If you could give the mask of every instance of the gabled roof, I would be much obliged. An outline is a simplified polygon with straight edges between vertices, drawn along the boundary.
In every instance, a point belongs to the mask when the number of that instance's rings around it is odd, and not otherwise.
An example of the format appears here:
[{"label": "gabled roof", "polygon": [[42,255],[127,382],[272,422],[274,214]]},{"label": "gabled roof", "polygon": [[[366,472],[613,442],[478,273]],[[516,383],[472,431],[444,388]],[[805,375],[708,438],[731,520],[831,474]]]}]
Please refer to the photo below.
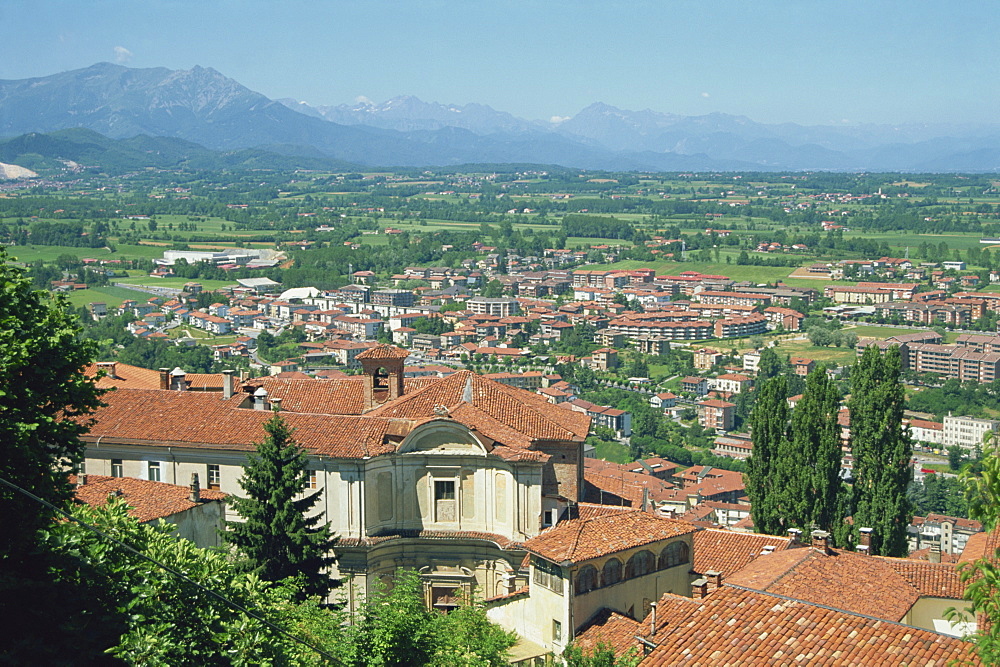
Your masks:
[{"label": "gabled roof", "polygon": [[[147,369],[115,361],[115,377],[106,375],[96,382],[98,388],[111,388],[115,387],[145,389],[160,389],[160,374],[158,370]],[[224,374],[185,373],[185,381],[190,389],[204,389],[221,391],[225,378]],[[94,363],[89,365],[83,370],[86,377],[96,377],[101,368],[98,364]]]},{"label": "gabled roof", "polygon": [[[200,504],[189,500],[190,491],[188,487],[158,482],[125,477],[120,478],[87,474],[85,484],[75,487],[75,497],[79,502],[98,507],[106,505],[109,495],[120,492],[122,497],[130,506],[129,514],[142,522],[146,522],[168,517],[193,508]],[[216,501],[223,500],[227,494],[215,490],[203,489],[199,493],[202,501]],[[71,478],[71,483],[76,484],[77,478],[74,474]]]},{"label": "gabled roof", "polygon": [[604,515],[586,519],[575,519],[562,522],[524,543],[525,550],[556,563],[570,562],[575,563],[695,532],[697,528],[687,522],[662,518],[640,511],[631,511]]},{"label": "gabled roof", "polygon": [[[269,411],[238,408],[244,397],[238,394],[227,402],[217,393],[127,389],[119,389],[102,397],[106,405],[93,413],[95,422],[84,439],[90,442],[166,445],[201,448],[208,447],[250,452],[266,436],[262,425],[274,414]],[[392,452],[396,448],[385,439],[389,433],[407,433],[413,422],[363,416],[336,416],[283,412],[282,416],[294,430],[294,438],[305,448],[317,454],[340,458],[358,458]]]},{"label": "gabled roof", "polygon": [[407,394],[368,413],[373,416],[418,419],[434,415],[436,406],[445,406],[455,419],[475,418],[483,421],[483,425],[496,426],[501,425],[521,435],[523,441],[583,441],[589,432],[590,418],[583,414],[555,408],[542,397],[530,392],[498,383],[468,371],[459,371],[446,378],[432,380],[428,385]]},{"label": "gabled roof", "polygon": [[[362,376],[339,378],[290,378],[273,376],[252,379],[243,385],[252,392],[256,388],[263,387],[268,394],[269,399],[281,398],[283,410],[293,412],[335,415],[361,415],[365,409],[364,390],[366,378]],[[404,378],[404,392],[417,390],[438,378]]]},{"label": "gabled roof", "polygon": [[727,530],[708,529],[696,533],[693,538],[693,550],[694,560],[692,570],[702,574],[709,571],[721,572],[725,580],[758,558],[766,558],[773,554],[762,556],[765,547],[774,547],[774,551],[789,549],[791,538],[751,533],[744,533]]},{"label": "gabled roof", "polygon": [[831,549],[825,552],[811,547],[781,551],[757,559],[729,578],[729,583],[787,596],[892,621],[900,621],[920,597],[940,597],[960,599],[964,588],[953,565],[904,559],[875,557],[851,552]]},{"label": "gabled roof", "polygon": [[644,667],[687,665],[762,665],[780,664],[825,665],[901,665],[944,666],[955,660],[981,664],[970,652],[971,644],[950,636],[759,592],[724,586],[700,601],[694,611],[686,604],[661,627],[659,620],[669,605],[661,603],[657,610],[657,632],[653,639],[658,646],[640,664]]}]

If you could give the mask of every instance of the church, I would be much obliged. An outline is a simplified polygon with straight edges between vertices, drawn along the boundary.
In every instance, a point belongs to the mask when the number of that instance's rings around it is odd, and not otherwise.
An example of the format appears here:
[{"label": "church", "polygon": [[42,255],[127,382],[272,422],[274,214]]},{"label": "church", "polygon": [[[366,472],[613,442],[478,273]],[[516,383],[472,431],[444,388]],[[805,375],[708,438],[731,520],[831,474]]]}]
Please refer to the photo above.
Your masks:
[{"label": "church", "polygon": [[278,410],[309,457],[309,488],[323,491],[318,506],[337,538],[337,577],[352,581],[346,592],[350,609],[355,609],[378,579],[389,576],[398,568],[413,568],[422,575],[427,604],[446,611],[469,593],[483,599],[508,594],[527,583],[525,543],[581,501],[583,490],[583,443],[589,429],[589,417],[553,406],[541,397],[462,370],[446,378],[404,378],[405,350],[384,344],[357,355],[364,374],[337,380],[265,378],[240,381],[231,374],[189,376],[179,369],[155,371],[106,362],[98,385],[110,388],[87,436],[85,469],[88,474],[138,478],[187,485],[196,473],[203,487],[241,495],[239,481],[247,455],[265,435],[262,424]]}]

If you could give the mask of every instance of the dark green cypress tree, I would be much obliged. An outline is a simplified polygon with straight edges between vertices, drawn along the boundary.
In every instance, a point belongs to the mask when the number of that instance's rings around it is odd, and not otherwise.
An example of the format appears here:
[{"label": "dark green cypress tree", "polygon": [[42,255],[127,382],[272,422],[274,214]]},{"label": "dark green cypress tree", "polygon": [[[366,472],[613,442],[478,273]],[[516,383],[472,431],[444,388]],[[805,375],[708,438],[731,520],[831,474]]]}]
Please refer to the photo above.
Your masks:
[{"label": "dark green cypress tree", "polygon": [[778,476],[788,478],[789,500],[788,518],[791,524],[799,528],[810,529],[815,526],[823,530],[832,531],[838,514],[838,497],[842,483],[839,475],[841,467],[841,451],[837,418],[839,398],[835,385],[827,376],[825,367],[819,366],[810,373],[806,380],[806,387],[792,414],[788,450],[779,463],[785,473]]},{"label": "dark green cypress tree", "polygon": [[913,475],[910,466],[911,446],[908,434],[902,426],[905,397],[900,381],[901,359],[899,348],[893,345],[882,355],[876,346],[869,346],[851,371],[852,395],[849,405],[851,417],[851,443],[854,462],[854,528],[872,527],[870,554],[904,557],[907,552],[906,529],[912,517],[912,508],[905,492]]},{"label": "dark green cypress tree", "polygon": [[230,522],[224,538],[237,549],[243,559],[241,566],[268,581],[278,581],[289,577],[302,576],[304,594],[324,597],[334,585],[325,569],[335,561],[330,554],[336,540],[330,536],[329,523],[321,523],[322,513],[309,517],[305,516],[319,499],[320,490],[295,499],[306,490],[308,482],[307,459],[302,449],[292,438],[292,428],[276,413],[264,426],[267,436],[257,447],[256,454],[251,454],[240,483],[248,497],[230,497],[230,502],[245,521]]},{"label": "dark green cypress tree", "polygon": [[751,514],[756,532],[771,534],[782,534],[785,529],[781,507],[786,504],[786,489],[782,488],[778,475],[780,452],[786,447],[788,414],[787,395],[787,381],[782,375],[763,382],[757,388],[758,396],[749,420],[753,446],[752,455],[748,461],[745,476],[746,491],[751,503]]}]

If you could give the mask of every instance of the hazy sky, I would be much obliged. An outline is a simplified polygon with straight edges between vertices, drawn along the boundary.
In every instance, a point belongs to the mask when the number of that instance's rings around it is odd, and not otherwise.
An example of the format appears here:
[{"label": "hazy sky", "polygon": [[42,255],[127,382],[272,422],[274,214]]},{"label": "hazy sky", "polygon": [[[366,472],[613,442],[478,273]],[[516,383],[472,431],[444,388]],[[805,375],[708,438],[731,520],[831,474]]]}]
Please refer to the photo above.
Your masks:
[{"label": "hazy sky", "polygon": [[585,0],[0,0],[0,79],[22,79],[84,67],[103,60],[135,67],[211,67],[272,98],[291,97],[316,105],[350,102],[362,96],[378,102],[404,93],[444,104],[478,102],[531,119],[571,115],[596,100],[627,109],[647,109],[689,115],[719,112],[742,114],[761,122],[835,123],[997,122],[1000,105],[1000,3],[995,0],[926,1],[922,0],[647,0],[593,2]]}]

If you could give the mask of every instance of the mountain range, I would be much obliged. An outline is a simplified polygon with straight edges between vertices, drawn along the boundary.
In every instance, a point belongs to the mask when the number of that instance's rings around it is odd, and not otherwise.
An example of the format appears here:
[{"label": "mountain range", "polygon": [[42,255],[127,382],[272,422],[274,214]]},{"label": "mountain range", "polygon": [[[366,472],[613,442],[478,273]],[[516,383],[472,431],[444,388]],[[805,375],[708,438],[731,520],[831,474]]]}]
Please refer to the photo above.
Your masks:
[{"label": "mountain range", "polygon": [[[482,104],[431,104],[410,96],[374,103],[315,107],[290,99],[272,100],[211,69],[132,68],[100,62],[87,68],[32,79],[0,80],[0,138],[84,128],[113,139],[134,139],[140,144],[164,137],[189,142],[192,155],[200,148],[224,152],[230,162],[261,162],[267,156],[384,167],[456,165],[470,163],[529,163],[597,170],[694,171],[813,170],[938,172],[951,171],[1000,171],[1000,125],[812,126],[758,123],[742,116],[717,113],[700,116],[682,116],[650,110],[629,111],[598,102],[559,122],[525,120]],[[252,156],[232,157],[239,151],[256,150]]]}]

